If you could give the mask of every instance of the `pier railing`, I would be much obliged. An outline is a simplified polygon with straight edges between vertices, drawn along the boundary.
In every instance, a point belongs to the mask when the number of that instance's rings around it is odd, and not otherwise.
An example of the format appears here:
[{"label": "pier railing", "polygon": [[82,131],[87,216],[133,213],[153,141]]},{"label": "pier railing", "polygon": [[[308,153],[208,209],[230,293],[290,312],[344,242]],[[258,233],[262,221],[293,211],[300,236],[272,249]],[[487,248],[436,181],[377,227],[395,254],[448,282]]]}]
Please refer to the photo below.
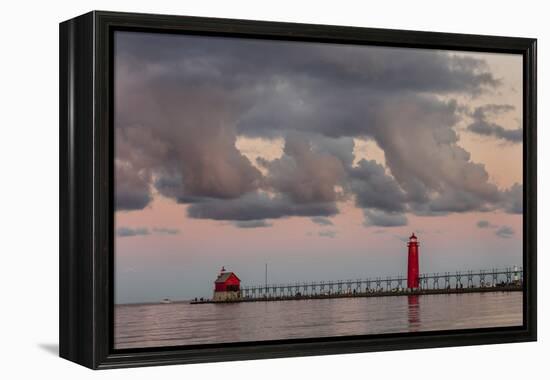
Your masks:
[{"label": "pier railing", "polygon": [[[317,281],[297,283],[257,285],[253,286],[241,286],[241,297],[245,299],[293,297],[342,295],[347,294],[359,294],[381,292],[407,292],[412,290],[406,288],[407,284],[406,275],[379,277],[372,278],[325,281]],[[523,269],[519,267],[508,267],[503,269],[473,270],[463,271],[419,274],[419,290],[454,290],[459,289],[521,286],[523,282]]]}]

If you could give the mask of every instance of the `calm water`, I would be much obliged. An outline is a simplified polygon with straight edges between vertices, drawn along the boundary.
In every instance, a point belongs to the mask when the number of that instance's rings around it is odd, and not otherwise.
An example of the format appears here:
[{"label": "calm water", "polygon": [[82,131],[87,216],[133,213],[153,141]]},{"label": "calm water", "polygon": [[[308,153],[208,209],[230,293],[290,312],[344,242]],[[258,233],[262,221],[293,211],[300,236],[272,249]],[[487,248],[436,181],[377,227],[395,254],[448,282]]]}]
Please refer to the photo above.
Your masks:
[{"label": "calm water", "polygon": [[522,292],[485,293],[366,298],[328,299],[314,300],[191,305],[186,303],[126,305],[118,305],[115,309],[115,348],[129,348],[280,339],[419,331],[513,326],[522,324]]}]

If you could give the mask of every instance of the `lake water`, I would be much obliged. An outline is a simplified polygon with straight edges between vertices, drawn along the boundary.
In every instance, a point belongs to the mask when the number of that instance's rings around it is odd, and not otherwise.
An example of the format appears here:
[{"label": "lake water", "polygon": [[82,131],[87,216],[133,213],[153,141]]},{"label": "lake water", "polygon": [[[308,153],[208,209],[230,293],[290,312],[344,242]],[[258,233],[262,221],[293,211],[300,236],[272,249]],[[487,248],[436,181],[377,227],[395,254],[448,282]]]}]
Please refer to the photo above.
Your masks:
[{"label": "lake water", "polygon": [[355,335],[491,327],[516,326],[522,324],[522,292],[493,292],[487,293],[359,298],[350,298],[263,302],[249,302],[226,304],[204,304],[192,305],[188,303],[117,305],[115,309],[115,349],[230,342]]}]

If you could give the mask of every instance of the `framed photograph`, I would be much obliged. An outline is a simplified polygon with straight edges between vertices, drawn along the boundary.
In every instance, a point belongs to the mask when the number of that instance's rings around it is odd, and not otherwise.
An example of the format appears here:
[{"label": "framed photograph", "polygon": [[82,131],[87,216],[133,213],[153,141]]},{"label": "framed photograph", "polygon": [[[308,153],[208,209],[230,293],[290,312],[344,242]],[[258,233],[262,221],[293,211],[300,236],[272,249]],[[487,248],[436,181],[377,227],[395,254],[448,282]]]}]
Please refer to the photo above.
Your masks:
[{"label": "framed photograph", "polygon": [[60,356],[91,368],[103,368],[235,360],[529,341],[536,340],[536,39],[470,35],[94,11],[60,24]]}]

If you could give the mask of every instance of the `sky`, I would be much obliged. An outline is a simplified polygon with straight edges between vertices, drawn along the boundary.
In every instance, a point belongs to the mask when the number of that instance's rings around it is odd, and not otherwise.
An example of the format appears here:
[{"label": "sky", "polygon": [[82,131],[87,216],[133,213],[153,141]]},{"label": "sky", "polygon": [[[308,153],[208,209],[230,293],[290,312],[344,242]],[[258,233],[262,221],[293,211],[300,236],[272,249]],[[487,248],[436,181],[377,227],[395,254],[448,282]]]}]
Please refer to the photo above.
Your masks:
[{"label": "sky", "polygon": [[277,283],[363,278],[407,273],[407,237],[414,231],[420,239],[420,273],[521,266],[522,258],[522,57],[518,55],[350,45],[128,32],[115,32],[115,303],[129,303],[212,296],[213,282],[221,266],[236,273],[245,285],[263,284],[266,263],[269,283]]}]

